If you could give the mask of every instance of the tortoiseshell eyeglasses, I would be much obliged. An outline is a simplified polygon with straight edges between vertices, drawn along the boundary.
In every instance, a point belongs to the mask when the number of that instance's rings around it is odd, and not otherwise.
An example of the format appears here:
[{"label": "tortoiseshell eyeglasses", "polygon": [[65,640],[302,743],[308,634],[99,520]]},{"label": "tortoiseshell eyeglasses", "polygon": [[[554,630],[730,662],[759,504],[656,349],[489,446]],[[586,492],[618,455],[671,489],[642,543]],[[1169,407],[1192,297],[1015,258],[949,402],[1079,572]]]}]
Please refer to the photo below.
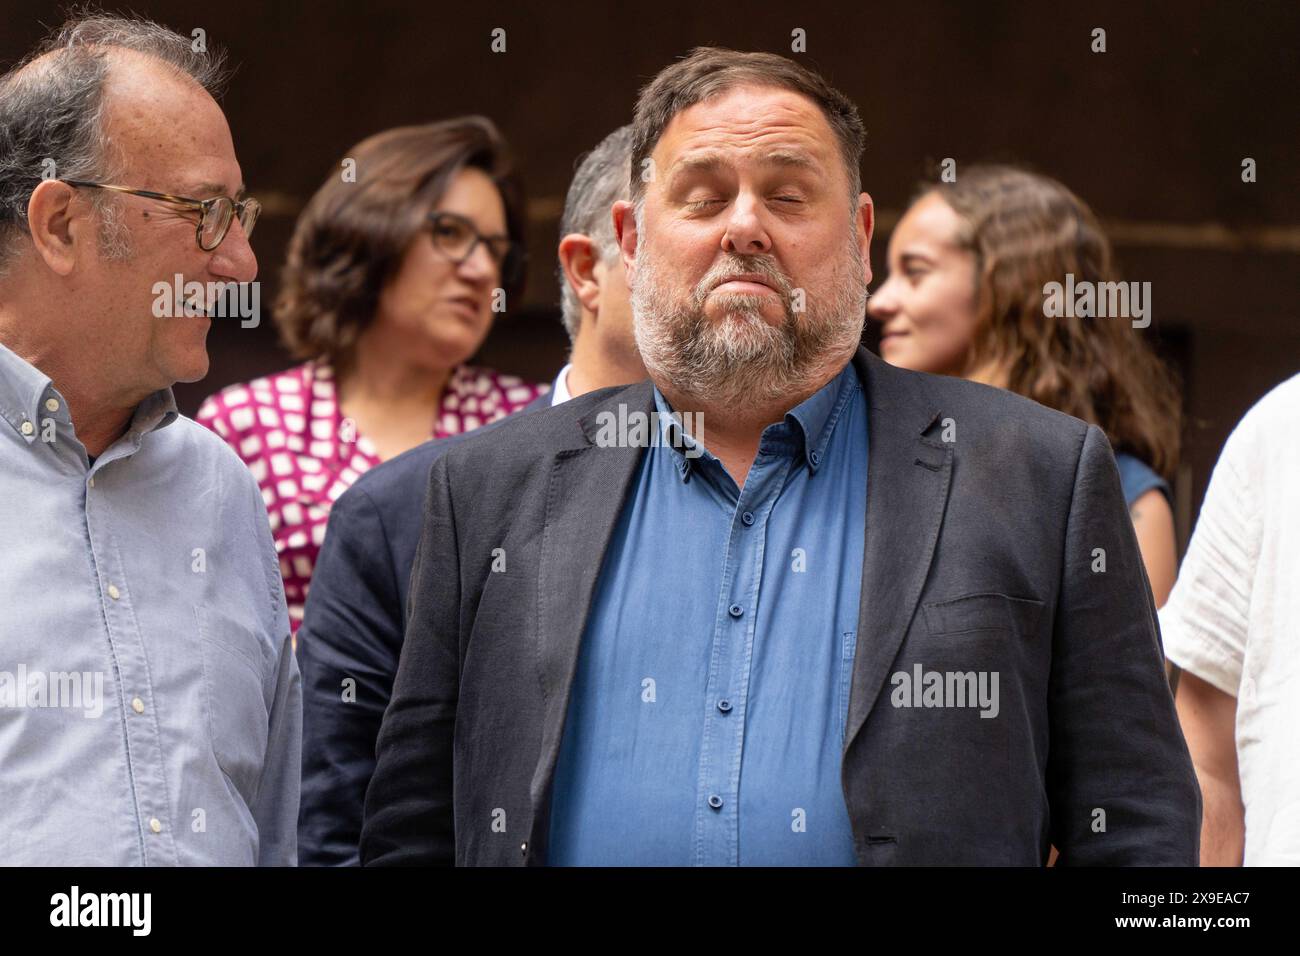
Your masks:
[{"label": "tortoiseshell eyeglasses", "polygon": [[200,214],[196,231],[196,240],[203,251],[214,251],[224,239],[233,220],[237,215],[246,237],[251,236],[261,210],[261,203],[251,197],[238,201],[227,196],[201,200],[157,192],[86,181],[63,179],[64,183],[73,187],[101,189],[154,200],[195,210]]}]

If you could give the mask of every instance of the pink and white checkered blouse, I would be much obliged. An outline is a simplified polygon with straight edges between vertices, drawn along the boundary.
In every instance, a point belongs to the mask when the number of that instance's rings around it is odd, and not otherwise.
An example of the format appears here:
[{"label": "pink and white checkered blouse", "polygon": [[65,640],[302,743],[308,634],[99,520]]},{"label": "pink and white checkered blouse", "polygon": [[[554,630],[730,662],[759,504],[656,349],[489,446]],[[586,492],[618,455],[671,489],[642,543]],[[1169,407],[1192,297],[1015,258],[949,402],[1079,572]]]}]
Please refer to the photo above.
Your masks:
[{"label": "pink and white checkered blouse", "polygon": [[[360,475],[381,462],[373,445],[340,410],[332,366],[314,361],[240,385],[232,385],[205,400],[195,419],[221,436],[239,455],[256,478],[266,504],[283,577],[292,630],[296,632],[301,621],[311,575],[325,533],[330,506]],[[519,410],[547,391],[547,385],[536,385],[484,368],[461,366],[454,370],[443,393],[432,438],[443,438],[486,425]]]}]

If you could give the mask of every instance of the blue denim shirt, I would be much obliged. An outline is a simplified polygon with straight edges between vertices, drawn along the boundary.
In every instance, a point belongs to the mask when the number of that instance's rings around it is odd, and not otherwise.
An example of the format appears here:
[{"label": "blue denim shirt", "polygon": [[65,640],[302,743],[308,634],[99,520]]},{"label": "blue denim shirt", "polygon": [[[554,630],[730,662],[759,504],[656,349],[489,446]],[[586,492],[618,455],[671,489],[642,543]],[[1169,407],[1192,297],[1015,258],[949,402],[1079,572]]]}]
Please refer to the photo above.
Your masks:
[{"label": "blue denim shirt", "polygon": [[[556,865],[852,865],[857,861],[841,783],[841,759],[859,611],[866,507],[867,413],[860,381],[850,364],[815,394],[766,429],[742,490],[708,450],[708,420],[695,458],[664,440],[647,449],[606,553],[583,638],[555,777],[548,858]],[[656,405],[663,415],[672,411],[656,388]]]}]

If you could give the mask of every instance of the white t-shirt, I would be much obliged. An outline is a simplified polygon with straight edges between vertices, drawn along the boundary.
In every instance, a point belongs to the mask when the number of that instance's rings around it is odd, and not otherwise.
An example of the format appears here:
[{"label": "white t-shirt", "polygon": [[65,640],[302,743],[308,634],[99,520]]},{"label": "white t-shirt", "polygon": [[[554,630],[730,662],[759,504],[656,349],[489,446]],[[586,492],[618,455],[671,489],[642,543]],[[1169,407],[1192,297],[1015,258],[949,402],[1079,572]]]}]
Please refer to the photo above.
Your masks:
[{"label": "white t-shirt", "polygon": [[1159,614],[1166,654],[1177,665],[1238,699],[1235,735],[1245,820],[1245,865],[1300,865],[1300,434],[1300,374],[1275,387],[1246,414],[1230,436],[1215,467],[1194,534],[1170,598]]}]

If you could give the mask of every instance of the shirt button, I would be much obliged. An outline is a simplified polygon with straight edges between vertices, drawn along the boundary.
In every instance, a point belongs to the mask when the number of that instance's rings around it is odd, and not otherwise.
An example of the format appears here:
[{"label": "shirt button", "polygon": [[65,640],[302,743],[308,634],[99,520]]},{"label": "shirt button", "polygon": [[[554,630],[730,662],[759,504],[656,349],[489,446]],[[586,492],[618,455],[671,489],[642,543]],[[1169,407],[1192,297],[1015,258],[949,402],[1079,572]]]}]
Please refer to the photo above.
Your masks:
[{"label": "shirt button", "polygon": [[821,457],[821,453],[817,451],[812,451],[809,456],[811,461],[814,466],[816,466],[820,463]]},{"label": "shirt button", "polygon": [[145,707],[143,702],[138,696],[131,701],[132,709],[138,714],[143,714]]},{"label": "shirt button", "polygon": [[731,711],[732,705],[729,700],[725,699],[718,701],[717,708],[723,713],[727,713]]},{"label": "shirt button", "polygon": [[88,481],[88,483],[89,487],[93,488],[95,484],[95,479],[91,476]]},{"label": "shirt button", "polygon": [[729,614],[734,618],[739,618],[743,613],[743,609],[739,604],[734,604],[729,607]]},{"label": "shirt button", "polygon": [[521,853],[526,855],[527,851],[527,842],[522,842],[521,845]]},{"label": "shirt button", "polygon": [[708,801],[709,806],[715,810],[720,809],[723,805],[723,801],[721,797],[715,794],[709,796]]},{"label": "shirt button", "polygon": [[107,590],[111,599],[118,600],[120,596],[120,590],[114,585],[110,584]]},{"label": "shirt button", "polygon": [[755,517],[752,512],[746,511],[742,513],[741,518],[742,522],[747,526],[752,526],[755,521]]},{"label": "shirt button", "polygon": [[60,409],[60,404],[57,399],[51,397],[46,400],[44,404],[46,409],[51,412],[56,412]]},{"label": "shirt button", "polygon": [[152,832],[159,833],[162,831],[162,823],[156,818],[152,818],[149,822],[149,826]]},{"label": "shirt button", "polygon": [[21,433],[25,436],[30,436],[34,431],[34,425],[29,421],[23,421],[20,427]]}]

